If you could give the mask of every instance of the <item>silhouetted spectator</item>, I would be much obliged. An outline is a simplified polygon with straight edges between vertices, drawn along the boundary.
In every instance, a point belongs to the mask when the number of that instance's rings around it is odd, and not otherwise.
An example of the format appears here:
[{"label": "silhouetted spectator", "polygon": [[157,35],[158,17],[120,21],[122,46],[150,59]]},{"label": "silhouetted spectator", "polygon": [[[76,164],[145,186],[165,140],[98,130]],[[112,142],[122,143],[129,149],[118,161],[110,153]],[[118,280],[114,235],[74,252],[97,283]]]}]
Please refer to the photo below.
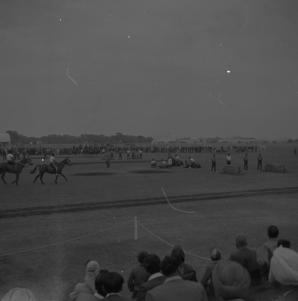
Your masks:
[{"label": "silhouetted spectator", "polygon": [[251,280],[248,272],[243,266],[236,262],[231,261],[220,261],[215,267],[212,273],[212,279],[216,300],[239,300],[252,301],[254,300],[250,291],[250,284]]},{"label": "silhouetted spectator", "polygon": [[123,277],[118,273],[116,272],[108,272],[104,273],[102,278],[101,281],[102,289],[104,290],[105,294],[105,300],[114,301],[127,301],[131,300],[131,299],[123,297],[120,293],[122,290],[123,285],[124,281]]},{"label": "silhouetted spectator", "polygon": [[161,270],[163,274],[166,278],[164,283],[147,292],[145,301],[208,301],[206,293],[203,287],[200,283],[196,283],[191,281],[185,280],[182,279],[178,272],[178,264],[176,259],[171,256],[166,256],[161,263]]},{"label": "silhouetted spectator", "polygon": [[147,292],[157,286],[163,284],[165,280],[165,276],[161,273],[161,266],[160,268],[161,263],[160,259],[157,255],[153,254],[151,254],[146,257],[144,264],[144,266],[146,270],[150,275],[150,276],[147,281],[143,283],[140,287],[139,291],[137,292],[136,299],[139,301],[144,301]]},{"label": "silhouetted spectator", "polygon": [[245,236],[244,235],[240,235],[236,237],[236,245],[237,251],[233,252],[230,257],[230,260],[235,261],[239,263],[245,268],[247,269],[250,275],[251,279],[253,285],[258,284],[260,283],[261,279],[261,272],[260,267],[257,261],[256,251],[251,249],[247,247],[247,240]]},{"label": "silhouetted spectator", "polygon": [[221,259],[221,254],[219,250],[215,248],[214,247],[211,251],[210,258],[211,259],[207,266],[206,266],[204,274],[201,280],[202,285],[204,286],[208,294],[213,295],[213,294],[212,273],[216,265]]},{"label": "silhouetted spectator", "polygon": [[174,246],[173,250],[172,248],[171,256],[176,259],[176,260],[178,264],[178,272],[179,274],[184,280],[197,281],[196,272],[194,268],[190,265],[186,263],[185,262],[185,254],[181,246]]},{"label": "silhouetted spectator", "polygon": [[139,253],[137,258],[138,258],[139,265],[134,268],[131,272],[129,276],[127,284],[128,286],[129,291],[132,292],[132,298],[135,298],[138,291],[141,285],[149,279],[150,274],[145,270],[144,265],[145,258],[149,255],[147,251],[143,251]]},{"label": "silhouetted spectator", "polygon": [[273,255],[273,251],[276,249],[277,245],[277,241],[279,234],[279,229],[274,225],[270,225],[267,230],[267,233],[268,239],[262,246],[257,249],[257,260],[261,268],[263,277],[265,280],[269,278],[268,277],[270,266],[270,262]]}]

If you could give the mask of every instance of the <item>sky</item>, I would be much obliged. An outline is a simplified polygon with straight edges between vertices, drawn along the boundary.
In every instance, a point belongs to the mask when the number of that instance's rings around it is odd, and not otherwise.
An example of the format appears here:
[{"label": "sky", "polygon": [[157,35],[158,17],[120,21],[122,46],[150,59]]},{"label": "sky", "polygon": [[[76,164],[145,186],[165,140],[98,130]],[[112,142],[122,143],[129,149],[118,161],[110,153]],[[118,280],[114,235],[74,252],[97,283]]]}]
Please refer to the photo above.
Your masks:
[{"label": "sky", "polygon": [[181,137],[225,137],[240,136],[276,139],[286,137],[298,138],[298,0],[90,0],[0,0],[0,132],[15,130],[26,135],[69,134],[78,135],[86,133],[103,134],[123,133],[150,136],[160,139],[171,139]]}]

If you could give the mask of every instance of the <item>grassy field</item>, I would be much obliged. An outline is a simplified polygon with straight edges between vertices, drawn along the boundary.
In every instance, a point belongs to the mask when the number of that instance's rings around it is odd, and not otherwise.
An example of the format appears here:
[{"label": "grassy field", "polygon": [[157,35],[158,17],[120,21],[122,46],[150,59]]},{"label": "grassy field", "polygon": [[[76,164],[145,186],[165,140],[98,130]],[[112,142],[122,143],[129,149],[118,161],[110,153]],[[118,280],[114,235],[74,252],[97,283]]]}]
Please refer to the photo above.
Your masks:
[{"label": "grassy field", "polygon": [[[208,257],[210,247],[218,246],[226,258],[234,248],[234,238],[239,233],[247,233],[250,246],[257,246],[263,242],[266,237],[266,227],[270,224],[277,224],[281,230],[281,236],[292,240],[294,249],[298,249],[297,229],[298,223],[298,209],[297,194],[277,195],[202,201],[196,201],[174,205],[190,214],[173,210],[166,202],[162,205],[70,213],[1,219],[0,284],[0,298],[10,287],[23,286],[32,288],[41,301],[62,301],[76,282],[82,279],[85,261],[90,258],[98,260],[104,268],[122,271],[125,278],[135,263],[137,252],[144,249],[154,252],[162,256],[168,253],[172,244],[181,244],[188,253],[188,259],[196,268],[199,275],[203,272],[206,260],[200,257]],[[225,175],[218,173],[212,175],[209,171],[210,154],[193,155],[202,165],[202,169],[173,169],[155,174],[137,172],[150,169],[147,162],[135,163],[113,163],[109,170],[101,163],[73,165],[67,168],[65,173],[70,181],[65,184],[62,179],[58,185],[53,184],[53,177],[49,175],[45,177],[47,185],[32,184],[32,176],[27,168],[22,175],[20,186],[16,187],[12,185],[0,185],[1,201],[1,210],[20,208],[24,207],[108,201],[161,196],[161,185],[165,188],[170,198],[176,195],[267,188],[297,186],[298,160],[289,147],[273,146],[264,151],[264,162],[285,164],[289,171],[285,174],[267,173],[256,172],[256,154],[249,154],[249,172],[240,176]],[[98,162],[99,158],[87,158],[77,157],[72,162]],[[138,219],[138,240],[134,240],[134,216]],[[232,154],[234,164],[241,164],[242,154]],[[224,166],[224,155],[218,155],[218,170]],[[96,174],[91,176],[77,174]],[[151,155],[145,158],[151,159]]]}]

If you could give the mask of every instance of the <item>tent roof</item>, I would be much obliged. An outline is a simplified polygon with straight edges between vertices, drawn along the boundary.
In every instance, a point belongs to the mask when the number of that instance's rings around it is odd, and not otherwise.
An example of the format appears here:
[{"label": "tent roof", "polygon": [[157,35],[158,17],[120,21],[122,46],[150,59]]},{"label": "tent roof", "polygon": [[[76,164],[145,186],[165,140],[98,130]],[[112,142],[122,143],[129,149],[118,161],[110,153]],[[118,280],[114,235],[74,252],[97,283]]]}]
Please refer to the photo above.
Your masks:
[{"label": "tent roof", "polygon": [[0,133],[0,143],[10,143],[10,138],[9,134],[5,133]]}]

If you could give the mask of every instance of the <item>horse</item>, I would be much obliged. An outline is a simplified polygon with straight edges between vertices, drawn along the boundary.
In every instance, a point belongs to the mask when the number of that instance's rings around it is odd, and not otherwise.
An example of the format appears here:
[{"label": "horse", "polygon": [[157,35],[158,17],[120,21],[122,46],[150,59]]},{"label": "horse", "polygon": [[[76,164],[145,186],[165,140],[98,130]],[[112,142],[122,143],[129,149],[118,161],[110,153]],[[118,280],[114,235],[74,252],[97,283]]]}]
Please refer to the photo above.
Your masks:
[{"label": "horse", "polygon": [[52,167],[51,165],[43,164],[39,164],[35,166],[35,167],[31,172],[31,174],[34,174],[38,168],[38,175],[34,178],[33,183],[35,183],[38,178],[40,179],[41,183],[41,184],[45,184],[43,180],[43,177],[45,173],[54,174],[56,174],[55,180],[55,184],[57,184],[58,177],[61,176],[64,178],[65,182],[67,182],[68,181],[66,177],[62,172],[65,166],[67,165],[71,165],[71,160],[68,158],[66,158],[60,162],[57,162],[56,164],[57,166],[57,170]]},{"label": "horse", "polygon": [[32,165],[32,162],[30,158],[26,157],[21,160],[17,161],[13,164],[7,162],[1,163],[0,164],[0,170],[1,178],[4,184],[8,184],[7,183],[5,179],[5,174],[7,173],[11,173],[16,174],[16,178],[15,179],[12,183],[18,185],[20,173],[21,173],[26,164]]}]

